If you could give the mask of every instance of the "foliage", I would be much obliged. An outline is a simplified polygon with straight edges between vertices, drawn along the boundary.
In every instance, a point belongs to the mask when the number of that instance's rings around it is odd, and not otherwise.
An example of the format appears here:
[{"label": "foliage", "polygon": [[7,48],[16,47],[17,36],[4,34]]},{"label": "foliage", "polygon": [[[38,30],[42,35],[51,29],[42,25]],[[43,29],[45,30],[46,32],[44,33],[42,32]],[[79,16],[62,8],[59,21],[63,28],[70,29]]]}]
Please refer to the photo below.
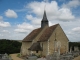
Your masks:
[{"label": "foliage", "polygon": [[80,51],[80,42],[69,42],[69,50],[71,46],[73,51],[74,51],[74,48],[75,46],[79,48]]},{"label": "foliage", "polygon": [[20,53],[19,54],[18,52],[17,57],[20,57]]},{"label": "foliage", "polygon": [[9,53],[7,54],[18,53],[20,52],[21,44],[20,42],[11,40],[5,39],[0,39],[0,54]]},{"label": "foliage", "polygon": [[41,58],[41,55],[37,55],[37,58]]}]

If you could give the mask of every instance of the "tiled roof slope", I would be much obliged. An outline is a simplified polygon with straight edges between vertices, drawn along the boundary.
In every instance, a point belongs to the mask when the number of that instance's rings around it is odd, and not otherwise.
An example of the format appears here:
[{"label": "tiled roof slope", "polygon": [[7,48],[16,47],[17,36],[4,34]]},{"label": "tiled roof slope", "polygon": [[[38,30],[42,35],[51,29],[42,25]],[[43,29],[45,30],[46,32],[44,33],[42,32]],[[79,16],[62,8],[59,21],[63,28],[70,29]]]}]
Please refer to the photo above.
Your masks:
[{"label": "tiled roof slope", "polygon": [[[57,26],[58,25],[60,24],[56,24],[56,25],[51,26],[45,29],[44,31],[38,40],[39,41],[47,41],[51,35],[53,31],[54,31]],[[40,33],[42,29],[40,28],[33,30],[30,34],[23,39],[23,43],[24,42],[27,41],[25,42],[30,42]]]},{"label": "tiled roof slope", "polygon": [[42,28],[38,28],[38,29],[33,30],[30,34],[23,39],[23,43],[25,40],[26,42],[30,42],[40,33],[41,29]]},{"label": "tiled roof slope", "polygon": [[52,26],[51,26],[47,28],[46,29],[41,36],[38,41],[47,41],[55,29],[59,24],[57,24]]}]

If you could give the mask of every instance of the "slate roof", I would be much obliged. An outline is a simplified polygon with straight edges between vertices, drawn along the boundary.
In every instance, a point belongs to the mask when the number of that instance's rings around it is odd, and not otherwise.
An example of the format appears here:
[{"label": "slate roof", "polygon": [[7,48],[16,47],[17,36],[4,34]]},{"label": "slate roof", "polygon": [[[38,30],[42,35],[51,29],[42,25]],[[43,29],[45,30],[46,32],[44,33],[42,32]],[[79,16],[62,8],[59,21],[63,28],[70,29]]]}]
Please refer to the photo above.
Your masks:
[{"label": "slate roof", "polygon": [[[45,29],[45,30],[42,34],[38,40],[39,41],[47,41],[55,29],[59,24],[58,24],[51,26]],[[27,41],[25,42],[29,42],[33,41],[34,38],[40,33],[42,29],[40,28],[33,30],[30,34],[23,39],[23,42]]]}]

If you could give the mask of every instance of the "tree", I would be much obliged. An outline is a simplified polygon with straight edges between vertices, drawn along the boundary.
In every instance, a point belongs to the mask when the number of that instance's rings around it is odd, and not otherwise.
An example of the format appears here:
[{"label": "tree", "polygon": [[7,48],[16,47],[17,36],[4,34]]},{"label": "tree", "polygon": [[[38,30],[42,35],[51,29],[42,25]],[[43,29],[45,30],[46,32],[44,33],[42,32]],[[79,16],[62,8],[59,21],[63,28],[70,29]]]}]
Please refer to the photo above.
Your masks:
[{"label": "tree", "polygon": [[0,54],[9,53],[7,54],[18,53],[20,52],[21,45],[21,42],[11,40],[5,39],[0,39]]}]

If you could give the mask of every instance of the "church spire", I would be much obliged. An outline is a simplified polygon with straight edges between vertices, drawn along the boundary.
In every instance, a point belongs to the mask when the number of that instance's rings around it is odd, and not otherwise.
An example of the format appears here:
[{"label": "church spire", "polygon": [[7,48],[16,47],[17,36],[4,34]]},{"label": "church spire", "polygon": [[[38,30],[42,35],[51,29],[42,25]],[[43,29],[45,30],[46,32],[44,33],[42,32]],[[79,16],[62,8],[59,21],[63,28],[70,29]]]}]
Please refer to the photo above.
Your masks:
[{"label": "church spire", "polygon": [[41,22],[41,28],[46,27],[44,26],[48,26],[48,20],[46,15],[46,11],[44,10],[43,18]]},{"label": "church spire", "polygon": [[49,21],[47,19],[46,12],[44,9],[44,13],[42,21]]}]

